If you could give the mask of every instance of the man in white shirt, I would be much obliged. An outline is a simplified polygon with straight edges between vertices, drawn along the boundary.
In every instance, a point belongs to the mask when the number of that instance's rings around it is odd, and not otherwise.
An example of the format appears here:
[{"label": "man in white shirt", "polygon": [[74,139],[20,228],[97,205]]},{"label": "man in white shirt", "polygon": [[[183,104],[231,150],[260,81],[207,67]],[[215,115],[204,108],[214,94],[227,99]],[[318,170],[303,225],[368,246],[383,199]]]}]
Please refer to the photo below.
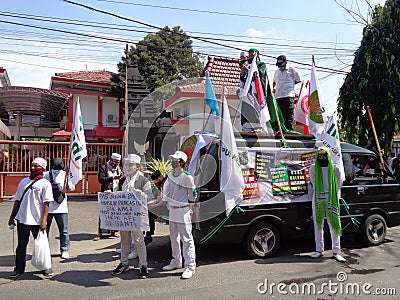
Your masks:
[{"label": "man in white shirt", "polygon": [[[47,219],[47,227],[46,229],[48,237],[53,218],[55,219],[59,232],[60,247],[61,259],[69,259],[69,253],[70,243],[68,231],[68,214],[67,197],[66,193],[63,193],[63,188],[65,181],[66,173],[64,170],[64,162],[62,158],[55,157],[51,164],[51,170],[45,173],[45,178],[52,184],[53,192],[53,196],[57,195],[62,193],[62,200],[59,204],[55,198],[49,205],[49,211]],[[73,186],[69,184],[69,190],[74,190]]]},{"label": "man in white shirt", "polygon": [[289,130],[293,130],[294,101],[295,93],[295,85],[301,82],[300,75],[294,67],[287,67],[287,63],[286,56],[282,55],[277,57],[277,61],[276,66],[278,66],[278,70],[275,71],[273,82],[273,91],[278,104],[282,113],[283,117],[285,121],[285,127]]},{"label": "man in white shirt", "polygon": [[180,244],[182,240],[183,252],[183,256],[185,263],[185,269],[181,276],[182,279],[188,279],[192,277],[195,272],[196,265],[195,258],[195,246],[192,231],[192,221],[191,223],[192,208],[197,196],[193,177],[187,172],[182,169],[187,160],[187,155],[181,151],[176,151],[174,154],[169,156],[174,171],[169,174],[162,191],[162,200],[166,202],[169,210],[169,219],[170,237],[172,252],[172,259],[169,265],[163,267],[163,271],[168,271],[181,268],[182,262],[181,248]]},{"label": "man in white shirt", "polygon": [[[15,220],[17,220],[17,229],[18,243],[16,251],[16,255],[14,272],[8,277],[11,279],[16,279],[24,273],[26,265],[26,251],[30,233],[36,238],[39,232],[46,230],[47,219],[49,207],[49,203],[53,201],[52,188],[50,182],[43,179],[47,163],[45,159],[38,157],[32,161],[31,168],[31,172],[30,176],[21,180],[14,198],[15,202],[8,222],[8,226],[15,226]],[[44,276],[51,276],[54,272],[50,269],[44,271]]]}]

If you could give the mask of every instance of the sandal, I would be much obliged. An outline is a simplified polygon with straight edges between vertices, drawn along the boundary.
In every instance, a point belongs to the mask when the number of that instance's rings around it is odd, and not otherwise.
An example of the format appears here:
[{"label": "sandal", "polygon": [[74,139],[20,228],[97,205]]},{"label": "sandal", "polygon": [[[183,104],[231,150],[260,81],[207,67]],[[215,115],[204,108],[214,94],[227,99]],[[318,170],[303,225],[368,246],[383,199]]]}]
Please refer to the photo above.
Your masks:
[{"label": "sandal", "polygon": [[334,254],[333,256],[336,261],[341,262],[346,262],[346,259],[342,256],[339,254]]},{"label": "sandal", "polygon": [[101,239],[102,237],[102,236],[98,234],[99,235],[96,235],[93,239],[93,241],[97,241]]},{"label": "sandal", "polygon": [[315,259],[318,258],[319,258],[323,256],[323,253],[319,252],[315,252],[311,254],[308,256]]}]

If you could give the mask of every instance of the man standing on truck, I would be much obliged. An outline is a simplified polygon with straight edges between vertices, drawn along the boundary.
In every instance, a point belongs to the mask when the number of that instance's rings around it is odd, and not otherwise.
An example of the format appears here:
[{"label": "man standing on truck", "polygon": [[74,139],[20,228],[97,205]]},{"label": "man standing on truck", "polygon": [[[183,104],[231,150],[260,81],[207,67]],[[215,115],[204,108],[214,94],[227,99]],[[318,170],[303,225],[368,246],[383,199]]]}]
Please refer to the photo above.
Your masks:
[{"label": "man standing on truck", "polygon": [[316,152],[316,156],[315,163],[310,166],[310,179],[314,189],[313,202],[313,211],[314,229],[316,248],[316,252],[310,255],[311,258],[318,258],[324,255],[324,233],[323,229],[324,221],[326,218],[330,229],[332,244],[333,257],[339,262],[345,262],[346,260],[341,254],[340,237],[342,234],[342,230],[340,220],[340,204],[339,202],[341,185],[344,180],[342,177],[339,167],[333,163],[330,154],[329,149],[325,147],[319,147]]}]

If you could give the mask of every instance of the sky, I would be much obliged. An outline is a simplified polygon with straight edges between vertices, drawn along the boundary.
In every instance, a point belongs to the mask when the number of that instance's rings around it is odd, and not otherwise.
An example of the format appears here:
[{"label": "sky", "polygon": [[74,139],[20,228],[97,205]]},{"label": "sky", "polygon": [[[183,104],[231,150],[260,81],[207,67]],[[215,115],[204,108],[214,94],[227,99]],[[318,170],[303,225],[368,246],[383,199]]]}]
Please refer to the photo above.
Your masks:
[{"label": "sky", "polygon": [[[298,1],[282,0],[275,2],[262,0],[244,1],[192,1],[170,0],[161,1],[127,0],[71,0],[72,2],[88,6],[90,9],[60,0],[15,0],[2,2],[0,13],[0,66],[6,69],[12,85],[49,88],[51,76],[63,72],[91,70],[102,70],[117,71],[117,64],[123,55],[126,43],[133,44],[141,40],[149,33],[157,31],[154,26],[158,28],[179,26],[189,35],[193,37],[193,48],[205,62],[208,55],[238,58],[240,51],[255,47],[260,51],[262,60],[267,64],[268,74],[271,81],[276,68],[276,57],[282,54],[286,55],[290,65],[297,68],[303,81],[309,80],[312,57],[314,55],[321,91],[321,96],[330,115],[336,108],[336,101],[346,73],[350,71],[354,56],[354,51],[359,47],[362,37],[362,31],[365,25],[354,22],[344,9],[332,0],[306,0]],[[364,0],[358,0],[360,13],[365,17],[368,12]],[[194,37],[208,38],[214,43],[207,43]],[[384,1],[371,0],[370,3],[384,5]],[[357,3],[357,1],[337,0],[342,2]]]}]

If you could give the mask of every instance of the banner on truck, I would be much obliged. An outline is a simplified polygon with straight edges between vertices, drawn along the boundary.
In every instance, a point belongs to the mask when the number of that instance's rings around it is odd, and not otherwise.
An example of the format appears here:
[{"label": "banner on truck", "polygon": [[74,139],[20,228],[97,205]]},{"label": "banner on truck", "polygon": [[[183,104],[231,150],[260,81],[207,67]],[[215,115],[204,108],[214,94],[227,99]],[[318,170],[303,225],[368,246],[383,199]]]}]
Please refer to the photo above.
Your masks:
[{"label": "banner on truck", "polygon": [[243,192],[243,199],[240,205],[251,205],[273,203],[283,203],[292,202],[311,201],[313,191],[310,185],[309,168],[314,161],[315,153],[315,149],[296,149],[290,148],[266,149],[255,147],[251,149],[247,149],[238,147],[240,165],[245,182],[245,188]]}]

